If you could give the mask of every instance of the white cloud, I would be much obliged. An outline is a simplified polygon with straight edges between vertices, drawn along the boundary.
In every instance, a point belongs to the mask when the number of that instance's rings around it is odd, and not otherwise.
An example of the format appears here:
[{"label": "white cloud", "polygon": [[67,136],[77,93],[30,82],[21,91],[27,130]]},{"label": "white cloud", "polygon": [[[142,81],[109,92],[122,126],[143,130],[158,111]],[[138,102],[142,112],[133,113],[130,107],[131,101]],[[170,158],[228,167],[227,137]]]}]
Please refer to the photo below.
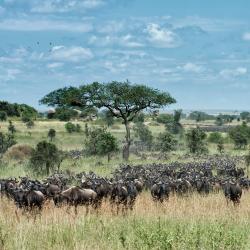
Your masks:
[{"label": "white cloud", "polygon": [[21,31],[58,31],[79,32],[88,32],[92,30],[92,26],[93,25],[80,22],[67,22],[63,21],[47,20],[35,20],[29,19],[31,20],[21,19],[7,19],[0,22],[0,30]]},{"label": "white cloud", "polygon": [[47,66],[49,69],[53,69],[58,68],[63,66],[65,64],[58,62],[53,63],[47,64]]},{"label": "white cloud", "polygon": [[227,69],[221,70],[219,74],[224,78],[228,78],[227,79],[234,77],[239,77],[247,74],[248,70],[247,68],[243,67],[239,67],[235,69]]},{"label": "white cloud", "polygon": [[250,32],[247,32],[243,34],[242,39],[246,41],[250,41]]},{"label": "white cloud", "polygon": [[52,48],[52,49],[50,58],[54,60],[63,61],[79,62],[79,61],[93,58],[93,54],[91,50],[87,48],[79,47],[75,46],[71,47],[60,46],[56,46]]},{"label": "white cloud", "polygon": [[31,9],[32,12],[43,13],[56,13],[54,12],[62,13],[74,11],[83,11],[97,8],[105,4],[106,3],[102,0],[42,0],[44,1],[38,0],[40,1],[35,1],[35,3]]},{"label": "white cloud", "polygon": [[177,35],[172,31],[164,28],[161,28],[158,24],[152,23],[150,24],[148,24],[146,30],[145,30],[148,34],[149,35],[148,39],[151,43],[157,47],[164,48],[173,48],[179,46],[179,39]]},{"label": "white cloud", "polygon": [[135,39],[136,38],[129,34],[126,35],[120,36],[112,36],[108,35],[104,37],[99,37],[95,36],[95,35],[90,38],[89,41],[90,44],[94,44],[98,46],[112,46],[117,45],[125,47],[134,48],[138,47],[142,47],[144,46],[142,43],[135,40]]},{"label": "white cloud", "polygon": [[0,76],[0,80],[4,82],[11,81],[11,80],[15,80],[18,74],[22,73],[21,70],[13,68],[6,68],[8,69],[3,68],[5,69],[0,69],[1,73]]},{"label": "white cloud", "polygon": [[201,66],[193,63],[188,62],[190,63],[187,63],[181,68],[186,72],[199,73],[203,71],[205,69]]}]

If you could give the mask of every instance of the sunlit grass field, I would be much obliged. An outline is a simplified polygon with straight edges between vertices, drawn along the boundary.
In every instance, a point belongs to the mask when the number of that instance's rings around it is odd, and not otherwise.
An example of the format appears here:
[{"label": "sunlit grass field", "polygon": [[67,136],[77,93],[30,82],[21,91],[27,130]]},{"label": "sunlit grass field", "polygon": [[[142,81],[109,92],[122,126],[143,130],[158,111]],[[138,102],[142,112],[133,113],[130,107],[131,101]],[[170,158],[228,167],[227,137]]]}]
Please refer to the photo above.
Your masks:
[{"label": "sunlit grass field", "polygon": [[[52,202],[47,202],[41,214],[36,216],[18,211],[13,203],[2,196],[0,203],[0,249],[107,249],[250,249],[250,192],[244,191],[240,207],[227,206],[223,193],[209,195],[205,197],[195,194],[188,197],[180,197],[172,196],[169,201],[161,205],[153,202],[148,191],[139,196],[133,211],[117,214],[113,212],[108,202],[104,203],[98,212],[93,210],[87,215],[84,207],[80,207],[76,216],[73,210],[68,213],[65,208],[55,208]],[[40,140],[48,140],[47,134],[50,128],[54,128],[57,132],[54,142],[59,149],[68,151],[76,149],[81,150],[84,146],[85,137],[83,132],[68,134],[65,129],[65,122],[53,121],[35,121],[35,127],[29,130],[21,121],[13,121],[17,130],[16,137],[18,144],[25,144],[34,147]],[[85,157],[78,160],[68,159],[62,162],[61,170],[70,170],[73,174],[84,171],[93,171],[99,175],[108,176],[122,163],[121,153],[117,153],[109,163],[105,157]],[[4,156],[0,168],[0,178],[24,176],[40,179],[44,176],[35,176],[29,169],[27,159],[22,161],[14,160]],[[177,151],[170,154],[167,159],[157,159],[148,152],[146,159],[142,159],[140,156],[132,154],[130,158],[129,164],[142,164],[156,162],[168,162],[178,160],[178,157],[187,153],[183,138],[181,138],[182,145]],[[125,134],[123,124],[116,124],[108,129],[117,137],[121,144]],[[232,155],[241,155],[246,152],[233,150],[232,144],[225,144],[225,152]],[[152,124],[148,125],[155,136],[164,131],[164,126]],[[216,153],[216,145],[208,144],[210,153]],[[1,131],[7,131],[8,123],[0,123]],[[82,128],[84,130],[85,122],[78,121]],[[88,127],[101,125],[91,122]],[[186,128],[196,124],[187,124]]]},{"label": "sunlit grass field", "polygon": [[227,205],[222,193],[216,194],[212,194],[207,197],[195,195],[186,198],[173,196],[169,201],[162,204],[155,204],[148,193],[141,194],[136,203],[134,210],[123,214],[116,215],[112,210],[108,202],[104,203],[98,212],[93,210],[87,215],[84,207],[80,207],[76,216],[73,210],[67,213],[66,208],[54,208],[53,204],[47,203],[41,214],[36,216],[24,214],[20,211],[15,211],[16,209],[12,202],[2,199],[0,206],[0,249],[49,249],[167,249],[250,249],[250,193],[244,193],[240,207],[227,206]]}]

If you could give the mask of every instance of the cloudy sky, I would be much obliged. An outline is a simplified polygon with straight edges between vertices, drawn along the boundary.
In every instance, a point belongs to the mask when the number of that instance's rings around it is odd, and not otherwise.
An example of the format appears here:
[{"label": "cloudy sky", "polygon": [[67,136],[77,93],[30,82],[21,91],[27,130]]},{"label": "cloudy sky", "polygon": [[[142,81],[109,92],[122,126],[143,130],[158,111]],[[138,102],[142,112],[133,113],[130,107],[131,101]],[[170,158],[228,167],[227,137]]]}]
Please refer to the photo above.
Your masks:
[{"label": "cloudy sky", "polygon": [[158,89],[169,91],[179,102],[173,108],[196,109],[250,109],[250,0],[211,0],[207,1],[193,0],[16,0],[0,0],[0,99],[16,102],[25,103],[38,107],[38,100],[50,91],[60,87],[70,85],[77,86],[84,83],[90,83],[94,81],[106,82],[114,80],[123,81],[128,80],[135,83],[143,83]]}]

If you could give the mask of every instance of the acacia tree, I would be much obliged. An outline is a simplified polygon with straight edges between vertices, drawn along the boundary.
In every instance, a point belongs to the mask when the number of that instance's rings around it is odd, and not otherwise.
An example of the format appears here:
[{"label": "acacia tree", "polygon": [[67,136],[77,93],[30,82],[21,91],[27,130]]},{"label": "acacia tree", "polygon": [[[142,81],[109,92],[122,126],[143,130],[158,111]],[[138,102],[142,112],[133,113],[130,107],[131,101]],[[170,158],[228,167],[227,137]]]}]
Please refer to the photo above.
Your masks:
[{"label": "acacia tree", "polygon": [[46,104],[50,106],[63,106],[80,107],[80,108],[92,106],[98,108],[104,108],[110,111],[113,116],[122,119],[126,130],[125,143],[123,150],[123,158],[128,161],[129,155],[129,150],[131,143],[130,124],[140,111],[147,109],[152,110],[163,108],[165,106],[176,102],[174,98],[169,93],[160,91],[156,89],[151,88],[144,85],[132,84],[127,81],[125,82],[121,82],[113,81],[113,82],[104,84],[102,83],[95,82],[91,84],[81,86],[77,88],[70,87],[57,90],[52,92],[47,95],[40,101],[42,104]]},{"label": "acacia tree", "polygon": [[64,158],[63,158],[61,153],[55,145],[51,143],[44,141],[42,141],[37,144],[36,148],[32,151],[32,154],[30,160],[30,165],[35,172],[39,174],[41,174],[45,173],[49,176],[50,171],[54,169],[55,165],[61,166],[60,165],[60,164]]}]

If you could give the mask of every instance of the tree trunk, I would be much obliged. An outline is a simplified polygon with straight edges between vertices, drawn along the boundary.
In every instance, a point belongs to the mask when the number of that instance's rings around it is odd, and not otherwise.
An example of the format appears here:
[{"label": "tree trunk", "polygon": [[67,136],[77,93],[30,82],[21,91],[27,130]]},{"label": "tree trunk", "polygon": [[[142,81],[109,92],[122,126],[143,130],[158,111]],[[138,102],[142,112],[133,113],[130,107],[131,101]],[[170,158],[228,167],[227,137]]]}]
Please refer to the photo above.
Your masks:
[{"label": "tree trunk", "polygon": [[126,138],[125,136],[126,141],[124,146],[123,149],[123,159],[126,161],[128,161],[129,157],[129,152],[131,141],[130,135],[130,131],[129,122],[127,121],[123,122],[125,123],[126,131]]},{"label": "tree trunk", "polygon": [[109,152],[108,155],[108,162],[110,162],[111,156]]},{"label": "tree trunk", "polygon": [[46,162],[46,173],[48,177],[49,175],[50,166],[49,162]]}]

